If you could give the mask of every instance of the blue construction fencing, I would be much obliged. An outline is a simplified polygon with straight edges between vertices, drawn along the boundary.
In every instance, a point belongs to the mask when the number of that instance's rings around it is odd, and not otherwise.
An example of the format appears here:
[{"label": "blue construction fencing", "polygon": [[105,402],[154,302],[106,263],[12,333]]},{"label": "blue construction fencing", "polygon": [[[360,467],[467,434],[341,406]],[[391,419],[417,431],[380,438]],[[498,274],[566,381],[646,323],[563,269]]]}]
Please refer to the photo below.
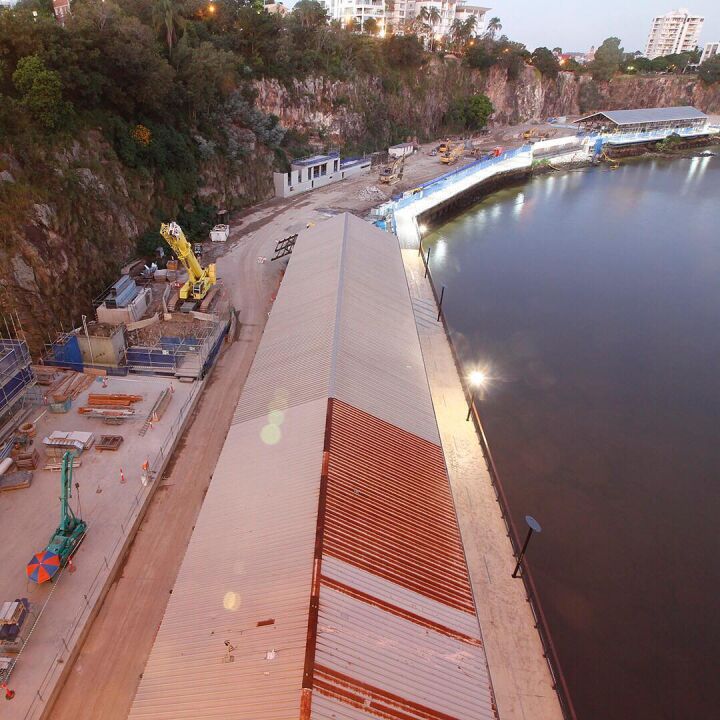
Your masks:
[{"label": "blue construction fencing", "polygon": [[445,189],[460,180],[473,175],[479,171],[498,165],[509,159],[513,158],[530,151],[532,146],[526,145],[519,148],[505,152],[496,157],[479,159],[463,167],[440,176],[418,186],[393,203],[393,210],[400,210],[423,198],[428,197],[435,193]]},{"label": "blue construction fencing", "polygon": [[31,360],[28,348],[25,342],[17,339],[0,339],[0,414],[16,402],[22,395],[27,387],[34,382],[34,374],[30,366]]}]

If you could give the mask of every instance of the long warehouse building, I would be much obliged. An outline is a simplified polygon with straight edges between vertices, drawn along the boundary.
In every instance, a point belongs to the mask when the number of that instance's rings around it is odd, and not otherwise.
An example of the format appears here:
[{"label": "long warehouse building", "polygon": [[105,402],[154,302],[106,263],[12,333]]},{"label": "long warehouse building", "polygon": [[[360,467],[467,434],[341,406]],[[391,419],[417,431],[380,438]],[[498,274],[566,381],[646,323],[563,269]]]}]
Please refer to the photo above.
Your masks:
[{"label": "long warehouse building", "polygon": [[497,714],[470,581],[397,239],[347,213],[330,219],[299,235],[210,485],[129,716],[130,720],[296,720],[493,720]]}]

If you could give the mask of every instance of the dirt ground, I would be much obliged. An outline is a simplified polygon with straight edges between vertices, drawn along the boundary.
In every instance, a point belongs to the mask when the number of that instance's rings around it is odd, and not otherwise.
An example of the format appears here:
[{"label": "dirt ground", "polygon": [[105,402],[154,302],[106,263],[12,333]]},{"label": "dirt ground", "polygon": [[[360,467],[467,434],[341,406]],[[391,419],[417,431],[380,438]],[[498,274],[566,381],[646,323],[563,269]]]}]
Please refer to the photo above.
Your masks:
[{"label": "dirt ground", "polygon": [[[231,235],[227,245],[205,243],[203,262],[214,260],[241,322],[239,338],[222,354],[197,409],[196,414],[158,488],[123,567],[105,601],[50,715],[53,720],[125,720],[155,637],[241,391],[264,328],[285,261],[270,262],[277,242],[281,239],[338,212],[348,211],[365,218],[371,208],[396,194],[449,170],[429,153],[439,142],[428,143],[406,161],[403,181],[392,186],[379,185],[377,170],[286,200],[273,199],[236,215],[231,221]],[[493,130],[487,138],[488,147],[503,144],[505,148],[522,145],[522,138],[506,138],[507,133],[516,137],[531,125]]]}]

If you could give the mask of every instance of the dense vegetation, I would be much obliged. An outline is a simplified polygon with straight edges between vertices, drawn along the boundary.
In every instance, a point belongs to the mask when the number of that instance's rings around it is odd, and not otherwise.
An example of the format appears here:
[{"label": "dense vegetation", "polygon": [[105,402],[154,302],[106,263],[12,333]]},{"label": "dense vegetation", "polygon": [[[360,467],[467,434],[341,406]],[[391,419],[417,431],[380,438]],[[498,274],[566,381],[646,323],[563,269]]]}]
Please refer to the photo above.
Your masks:
[{"label": "dense vegetation", "polygon": [[[0,142],[30,165],[35,159],[39,174],[47,173],[46,149],[66,146],[88,129],[99,129],[126,166],[160,179],[163,195],[180,205],[195,195],[199,167],[217,157],[229,163],[244,163],[256,142],[275,151],[279,167],[288,157],[310,151],[306,138],[282,128],[277,119],[256,109],[253,80],[270,77],[290,86],[294,80],[313,75],[348,81],[362,76],[378,78],[386,95],[412,86],[420,93],[426,68],[433,55],[436,62],[459,62],[482,71],[498,65],[512,81],[530,64],[546,77],[554,78],[562,68],[591,73],[596,80],[609,79],[615,72],[673,71],[684,66],[684,57],[661,62],[626,56],[616,37],[605,40],[588,69],[562,58],[560,49],[537,48],[532,52],[501,34],[500,18],[491,19],[485,32],[478,37],[473,18],[453,24],[449,39],[436,41],[437,11],[424,9],[399,35],[377,36],[377,24],[367,23],[363,29],[328,21],[325,9],[315,0],[301,0],[287,16],[265,12],[261,0],[122,0],[74,0],[64,27],[55,20],[50,0],[22,0],[15,9],[0,10]],[[484,127],[493,109],[483,94],[453,98],[443,121],[449,131],[474,131]],[[379,131],[383,109],[379,102],[368,110],[368,144],[347,150],[370,150],[381,141],[402,140],[414,130],[394,123],[390,136],[386,125]],[[719,81],[718,63],[711,61],[700,72],[705,83]]]}]

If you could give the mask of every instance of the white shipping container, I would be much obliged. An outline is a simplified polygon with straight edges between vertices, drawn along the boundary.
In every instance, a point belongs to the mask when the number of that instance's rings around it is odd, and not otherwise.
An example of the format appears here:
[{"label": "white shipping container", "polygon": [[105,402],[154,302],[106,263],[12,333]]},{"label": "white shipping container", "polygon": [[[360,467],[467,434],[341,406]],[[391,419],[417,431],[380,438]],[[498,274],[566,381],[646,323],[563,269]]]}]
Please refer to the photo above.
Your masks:
[{"label": "white shipping container", "polygon": [[212,242],[226,242],[229,236],[229,225],[225,224],[218,224],[211,229],[210,237]]}]

